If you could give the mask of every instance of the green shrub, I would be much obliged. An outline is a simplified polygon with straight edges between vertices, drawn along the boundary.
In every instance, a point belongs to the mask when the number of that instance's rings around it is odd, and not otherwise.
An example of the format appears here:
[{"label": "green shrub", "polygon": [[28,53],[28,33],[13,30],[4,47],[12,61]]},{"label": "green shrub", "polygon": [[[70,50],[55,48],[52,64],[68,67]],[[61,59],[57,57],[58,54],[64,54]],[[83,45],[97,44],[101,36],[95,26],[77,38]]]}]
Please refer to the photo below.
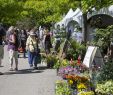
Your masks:
[{"label": "green shrub", "polygon": [[67,54],[67,57],[65,58],[70,59],[70,57],[74,59],[75,60],[77,60],[79,55],[81,55],[83,58],[86,51],[86,47],[82,44],[76,42],[75,40],[71,39],[70,39],[69,43],[70,41],[70,48],[68,48],[66,56]]},{"label": "green shrub", "polygon": [[97,84],[97,86],[96,91],[97,95],[113,95],[113,81],[106,81],[106,82],[101,84]]},{"label": "green shrub", "polygon": [[56,55],[54,55],[50,54],[46,56],[47,65],[48,67],[52,67],[57,63],[58,59]]},{"label": "green shrub", "polygon": [[78,94],[76,95],[94,95],[94,92],[92,91],[85,92],[83,91]]},{"label": "green shrub", "polygon": [[101,82],[109,80],[112,80],[113,78],[113,62],[109,62],[105,63],[100,71],[97,75],[97,82]]},{"label": "green shrub", "polygon": [[55,91],[55,95],[71,95],[71,92],[68,86],[67,82],[61,81],[57,81],[56,84]]}]

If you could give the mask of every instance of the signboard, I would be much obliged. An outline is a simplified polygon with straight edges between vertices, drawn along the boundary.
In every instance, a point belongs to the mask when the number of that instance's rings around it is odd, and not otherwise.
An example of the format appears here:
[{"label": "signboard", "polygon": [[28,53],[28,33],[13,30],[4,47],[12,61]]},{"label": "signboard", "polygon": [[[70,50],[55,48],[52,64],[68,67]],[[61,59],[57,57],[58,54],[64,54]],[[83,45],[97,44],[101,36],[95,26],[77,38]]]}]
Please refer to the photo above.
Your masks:
[{"label": "signboard", "polygon": [[104,62],[102,56],[98,47],[93,46],[89,46],[88,48],[84,59],[83,62],[84,65],[89,68],[93,65],[95,65],[101,67],[102,66]]}]

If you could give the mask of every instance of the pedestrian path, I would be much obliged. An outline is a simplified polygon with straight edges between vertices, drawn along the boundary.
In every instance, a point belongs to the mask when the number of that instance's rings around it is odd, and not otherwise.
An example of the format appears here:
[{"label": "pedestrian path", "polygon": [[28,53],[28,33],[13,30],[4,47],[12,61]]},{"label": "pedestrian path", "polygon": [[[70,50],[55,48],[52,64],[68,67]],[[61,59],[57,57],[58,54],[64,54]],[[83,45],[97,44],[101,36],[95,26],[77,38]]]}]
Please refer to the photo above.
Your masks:
[{"label": "pedestrian path", "polygon": [[17,71],[9,71],[9,67],[10,65],[8,63],[8,54],[6,50],[6,46],[5,48],[5,57],[3,61],[3,66],[5,67],[0,67],[0,72],[3,72],[4,74],[5,75],[0,75],[0,95],[55,95],[55,81],[60,78],[56,75],[56,70],[52,69],[48,69],[44,68],[44,66],[43,65],[39,65],[41,68],[38,70],[31,70],[30,71],[29,66],[27,62],[27,59],[21,58],[19,60],[19,71],[15,72]]}]

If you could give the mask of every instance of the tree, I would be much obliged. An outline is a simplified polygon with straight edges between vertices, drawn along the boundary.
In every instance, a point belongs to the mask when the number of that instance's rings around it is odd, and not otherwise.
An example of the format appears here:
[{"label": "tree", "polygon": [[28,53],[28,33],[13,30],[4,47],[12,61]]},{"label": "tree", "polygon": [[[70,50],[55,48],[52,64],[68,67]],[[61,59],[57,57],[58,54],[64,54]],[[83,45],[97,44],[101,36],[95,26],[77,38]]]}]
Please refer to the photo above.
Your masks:
[{"label": "tree", "polygon": [[[0,0],[0,21],[4,23],[7,23],[15,25],[18,21],[24,22],[26,19],[28,22],[28,18],[31,24],[32,21],[32,25],[37,25],[48,24],[48,23],[50,24],[54,22],[56,22],[60,20],[61,20],[63,14],[66,14],[70,8],[76,9],[79,5],[80,1],[74,0]],[[92,8],[90,7],[96,7],[98,9],[101,7],[106,6],[112,3],[113,1],[111,0],[104,0],[100,3],[97,3],[97,0],[81,0],[81,4],[83,12],[83,13],[87,13],[88,10]],[[100,5],[102,6],[99,6]]]},{"label": "tree", "polygon": [[0,18],[1,22],[6,23],[12,24],[14,25],[18,21],[24,22],[25,20],[29,21],[26,18],[33,20],[29,22],[33,22],[36,25],[49,23],[50,24],[52,23],[50,22],[55,22],[61,19],[62,15],[67,12],[70,8],[74,8],[75,10],[75,5],[76,7],[77,3],[73,1],[75,0],[53,0],[55,1],[51,0],[1,0],[0,3],[1,7],[0,5],[0,13],[1,11]]},{"label": "tree", "polygon": [[105,29],[97,29],[95,33],[95,38],[93,42],[93,44],[99,47],[101,51],[101,52],[103,55],[103,56],[107,54],[108,50],[110,47],[110,43],[111,43],[113,39],[112,40],[113,32],[113,25],[109,26]]},{"label": "tree", "polygon": [[16,23],[17,19],[21,18],[20,17],[20,15],[19,15],[22,9],[22,2],[18,2],[15,0],[0,0],[0,6],[1,4],[0,9],[0,22],[12,24],[14,25]]},{"label": "tree", "polygon": [[26,10],[30,10],[29,13],[29,14],[33,16],[33,18],[35,17],[39,24],[40,23],[46,23],[55,22],[61,19],[61,16],[69,10],[69,8],[73,7],[74,8],[75,6],[73,2],[70,2],[70,0],[53,0],[55,1],[51,0],[40,0],[42,1],[38,0],[29,0],[25,2],[25,6],[24,6]]}]

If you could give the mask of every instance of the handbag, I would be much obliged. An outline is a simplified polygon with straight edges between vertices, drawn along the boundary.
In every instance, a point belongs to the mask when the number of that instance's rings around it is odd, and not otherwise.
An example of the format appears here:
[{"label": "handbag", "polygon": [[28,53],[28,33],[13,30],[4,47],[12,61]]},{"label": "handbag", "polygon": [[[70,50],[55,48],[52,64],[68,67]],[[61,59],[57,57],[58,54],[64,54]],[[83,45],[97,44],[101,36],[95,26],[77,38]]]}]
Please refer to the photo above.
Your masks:
[{"label": "handbag", "polygon": [[19,47],[18,50],[20,53],[23,53],[23,48],[21,47]]}]

